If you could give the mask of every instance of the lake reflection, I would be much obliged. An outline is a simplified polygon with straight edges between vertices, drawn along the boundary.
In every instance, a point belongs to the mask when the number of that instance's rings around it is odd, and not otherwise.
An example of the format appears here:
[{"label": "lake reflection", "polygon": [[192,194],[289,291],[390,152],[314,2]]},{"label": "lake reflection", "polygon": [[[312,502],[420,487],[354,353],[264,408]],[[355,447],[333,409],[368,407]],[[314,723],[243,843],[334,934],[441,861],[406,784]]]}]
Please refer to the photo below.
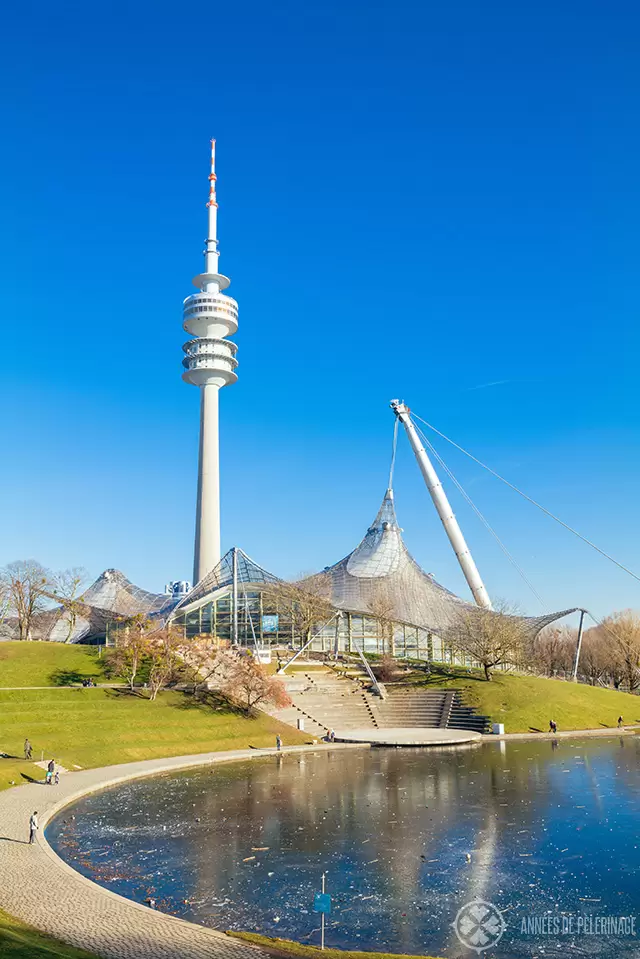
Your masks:
[{"label": "lake reflection", "polygon": [[[141,902],[152,896],[162,910],[220,929],[245,929],[317,944],[319,922],[311,907],[324,869],[333,904],[326,935],[327,946],[456,957],[477,955],[462,948],[451,926],[460,907],[478,896],[503,909],[507,928],[499,944],[481,954],[488,959],[515,959],[550,956],[638,957],[638,936],[577,933],[577,917],[634,916],[640,934],[640,893],[638,886],[639,739],[627,738],[494,743],[446,749],[319,750],[156,777],[104,791],[69,808],[46,829],[53,847],[79,871],[116,892]],[[548,920],[545,934],[523,932],[523,921],[544,919],[558,919],[559,933]]]}]

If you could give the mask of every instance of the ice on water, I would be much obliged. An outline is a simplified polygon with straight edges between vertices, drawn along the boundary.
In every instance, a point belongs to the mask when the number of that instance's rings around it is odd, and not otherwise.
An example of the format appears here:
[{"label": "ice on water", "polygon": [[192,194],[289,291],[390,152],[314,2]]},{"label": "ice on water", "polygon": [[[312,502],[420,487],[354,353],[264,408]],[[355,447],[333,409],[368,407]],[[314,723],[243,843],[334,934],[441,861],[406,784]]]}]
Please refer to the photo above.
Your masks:
[{"label": "ice on water", "polygon": [[252,930],[313,943],[318,941],[319,918],[312,909],[324,870],[333,908],[327,920],[327,944],[337,947],[457,956],[461,950],[450,926],[460,906],[478,896],[505,910],[508,931],[491,954],[496,959],[526,959],[549,954],[622,959],[636,955],[633,940],[574,941],[534,941],[519,934],[523,915],[592,913],[630,916],[640,912],[640,895],[635,882],[638,854],[636,830],[640,776],[638,745],[631,739],[622,751],[617,740],[575,740],[551,749],[551,743],[487,744],[473,751],[388,750],[319,752],[302,758],[290,755],[139,780],[86,798],[49,825],[48,838],[77,869],[113,890],[141,902],[153,897],[159,909],[212,927]]}]

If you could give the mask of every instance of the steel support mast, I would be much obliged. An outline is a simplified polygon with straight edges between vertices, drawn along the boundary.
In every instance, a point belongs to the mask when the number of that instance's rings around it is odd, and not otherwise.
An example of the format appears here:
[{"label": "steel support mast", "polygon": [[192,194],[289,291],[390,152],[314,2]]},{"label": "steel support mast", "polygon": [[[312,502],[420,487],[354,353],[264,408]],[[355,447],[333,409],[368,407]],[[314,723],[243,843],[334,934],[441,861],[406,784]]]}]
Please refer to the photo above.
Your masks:
[{"label": "steel support mast", "polygon": [[477,605],[486,609],[492,609],[491,601],[440,481],[421,441],[411,417],[409,408],[398,400],[392,400],[390,405],[397,417],[404,427],[427,487],[470,589]]}]

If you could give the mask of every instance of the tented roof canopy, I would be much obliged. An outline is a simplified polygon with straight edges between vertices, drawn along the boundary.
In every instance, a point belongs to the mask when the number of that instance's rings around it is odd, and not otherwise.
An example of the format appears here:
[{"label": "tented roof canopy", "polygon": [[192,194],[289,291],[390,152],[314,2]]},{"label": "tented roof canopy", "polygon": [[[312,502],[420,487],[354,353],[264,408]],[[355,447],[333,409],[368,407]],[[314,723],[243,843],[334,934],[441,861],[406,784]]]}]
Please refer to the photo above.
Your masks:
[{"label": "tented roof canopy", "polygon": [[[376,606],[384,605],[389,619],[418,626],[441,635],[457,625],[464,617],[478,613],[478,607],[454,594],[438,583],[418,565],[405,546],[396,516],[392,489],[388,489],[375,519],[358,546],[347,557],[313,577],[326,580],[326,594],[333,605],[346,611],[375,615]],[[565,610],[539,617],[519,617],[527,631],[534,635],[551,622],[575,610]]]}]

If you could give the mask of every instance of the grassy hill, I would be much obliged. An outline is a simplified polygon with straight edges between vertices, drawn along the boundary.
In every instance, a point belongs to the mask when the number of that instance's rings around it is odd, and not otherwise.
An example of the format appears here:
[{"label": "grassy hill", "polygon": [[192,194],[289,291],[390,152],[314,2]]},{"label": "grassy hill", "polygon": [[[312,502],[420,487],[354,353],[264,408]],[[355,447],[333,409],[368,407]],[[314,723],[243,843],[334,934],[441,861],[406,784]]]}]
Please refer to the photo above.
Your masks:
[{"label": "grassy hill", "polygon": [[323,952],[319,947],[300,944],[290,940],[268,937],[252,933],[230,932],[226,934],[233,937],[262,947],[269,955],[286,959],[290,957],[299,957],[299,959],[430,959],[426,956],[416,956],[374,952],[364,952],[327,948]]},{"label": "grassy hill", "polygon": [[[22,759],[25,736],[32,742],[34,760],[54,758],[68,769],[95,767],[138,760],[240,748],[274,746],[276,733],[280,733],[286,746],[310,742],[310,737],[263,714],[249,720],[210,694],[197,701],[191,695],[176,691],[161,692],[155,702],[150,702],[142,689],[131,694],[127,689],[103,688],[66,688],[57,684],[70,681],[69,675],[94,676],[97,681],[105,681],[104,665],[93,648],[58,644],[17,642],[0,644],[0,686],[14,685],[13,689],[0,689],[0,750],[12,758],[0,759],[0,790],[29,778],[43,778],[43,771]],[[44,685],[48,681],[49,689],[26,689],[26,685]],[[40,682],[29,682],[36,676]]]},{"label": "grassy hill", "polygon": [[430,676],[418,672],[408,677],[413,684],[427,688],[459,688],[463,693],[465,702],[495,722],[504,724],[506,732],[548,731],[550,718],[557,722],[559,731],[615,727],[619,715],[628,724],[640,723],[640,697],[619,691],[559,680],[495,671],[490,682],[485,681],[483,674],[474,670],[441,667],[434,669]]},{"label": "grassy hill", "polygon": [[91,677],[97,682],[108,682],[106,674],[107,659],[104,655],[100,658],[96,647],[57,643],[12,641],[0,643],[0,687],[51,686],[70,685]]},{"label": "grassy hill", "polygon": [[0,959],[96,959],[93,955],[65,944],[43,934],[0,911]]}]

